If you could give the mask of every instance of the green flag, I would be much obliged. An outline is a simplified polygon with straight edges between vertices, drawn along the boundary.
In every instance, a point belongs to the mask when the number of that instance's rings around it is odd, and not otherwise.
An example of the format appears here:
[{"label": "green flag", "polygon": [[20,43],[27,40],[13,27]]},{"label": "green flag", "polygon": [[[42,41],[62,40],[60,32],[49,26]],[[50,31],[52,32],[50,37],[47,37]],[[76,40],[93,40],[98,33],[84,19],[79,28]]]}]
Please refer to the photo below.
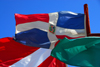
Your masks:
[{"label": "green flag", "polygon": [[81,38],[69,40],[70,39],[65,38],[61,40],[60,41],[56,47],[52,50],[51,55],[52,56],[67,64],[79,66],[86,67],[100,67],[100,37],[84,37],[86,38]]}]

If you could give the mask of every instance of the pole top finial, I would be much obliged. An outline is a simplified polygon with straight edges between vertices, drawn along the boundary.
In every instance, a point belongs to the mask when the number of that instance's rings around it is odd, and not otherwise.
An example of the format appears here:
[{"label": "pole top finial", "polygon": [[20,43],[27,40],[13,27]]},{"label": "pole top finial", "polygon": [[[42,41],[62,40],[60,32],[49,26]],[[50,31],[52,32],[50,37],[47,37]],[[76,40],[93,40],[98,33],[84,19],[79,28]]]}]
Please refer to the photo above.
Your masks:
[{"label": "pole top finial", "polygon": [[84,7],[88,7],[88,4],[84,4]]}]

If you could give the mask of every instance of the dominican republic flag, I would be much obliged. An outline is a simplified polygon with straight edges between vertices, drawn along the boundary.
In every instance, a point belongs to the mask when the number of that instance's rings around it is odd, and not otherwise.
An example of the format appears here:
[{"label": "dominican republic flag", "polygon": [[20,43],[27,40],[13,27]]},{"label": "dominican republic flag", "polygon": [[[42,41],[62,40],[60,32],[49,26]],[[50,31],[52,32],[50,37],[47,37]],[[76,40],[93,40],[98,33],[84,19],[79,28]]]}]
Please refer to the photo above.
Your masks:
[{"label": "dominican republic flag", "polygon": [[[0,56],[0,66],[5,67],[9,66],[10,67],[66,67],[71,65],[68,65],[51,56],[50,55],[52,50],[57,44],[59,39],[64,39],[62,38],[67,37],[69,39],[74,39],[84,37],[86,36],[86,31],[85,27],[84,14],[75,13],[68,11],[62,11],[60,12],[51,13],[45,14],[33,14],[27,15],[19,14],[15,14],[16,24],[16,28],[15,37],[13,38],[3,38],[4,40],[1,39],[1,43],[0,47],[1,49]],[[3,41],[5,42],[2,42]]]},{"label": "dominican republic flag", "polygon": [[67,37],[69,39],[73,39],[83,37],[85,36],[85,31],[86,33],[84,22],[84,14],[79,14],[67,11],[61,11],[63,12],[59,12],[44,14],[33,14],[29,15],[15,14],[16,24],[16,29],[15,40],[18,42],[28,46],[39,47],[50,49],[53,49],[55,45],[55,44],[58,40],[59,39],[64,39],[62,38]]}]

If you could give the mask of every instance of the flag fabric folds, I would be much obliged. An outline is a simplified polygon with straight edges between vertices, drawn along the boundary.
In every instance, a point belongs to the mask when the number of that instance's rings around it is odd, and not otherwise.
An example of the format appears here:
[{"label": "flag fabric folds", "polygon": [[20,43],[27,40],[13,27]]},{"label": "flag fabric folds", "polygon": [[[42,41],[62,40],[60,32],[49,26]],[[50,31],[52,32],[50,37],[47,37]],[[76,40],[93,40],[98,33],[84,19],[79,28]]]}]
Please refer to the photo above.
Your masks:
[{"label": "flag fabric folds", "polygon": [[51,56],[50,57],[51,50],[49,49],[40,48],[36,47],[32,47],[21,44],[13,40],[13,38],[7,37],[8,38],[4,38],[0,39],[0,67],[45,67],[43,66],[50,67],[67,67],[65,63],[62,62]]},{"label": "flag fabric folds", "polygon": [[70,40],[66,38],[62,39],[54,49],[52,50],[51,55],[52,56],[67,64],[78,66],[87,67],[99,67],[100,65],[99,61],[100,63],[100,53],[99,55],[100,49],[100,37],[86,37],[84,38],[72,39]]},{"label": "flag fabric folds", "polygon": [[35,51],[39,49],[40,48],[35,47],[31,47],[23,45],[13,40],[13,38],[11,38],[7,37],[9,38],[4,38],[0,39],[0,67],[7,67],[18,61],[24,57],[30,54],[35,52]]},{"label": "flag fabric folds", "polygon": [[15,39],[16,41],[21,43],[25,45],[37,47],[47,48],[49,49],[53,49],[55,44],[58,40],[59,38],[61,39],[65,37],[66,37],[70,39],[84,37],[85,35],[85,33],[86,29],[85,31],[84,18],[84,14],[69,12],[71,11],[62,11],[60,12],[51,13],[45,14],[47,13],[43,14],[33,14],[27,15],[19,14],[15,14],[16,24],[16,30]]}]

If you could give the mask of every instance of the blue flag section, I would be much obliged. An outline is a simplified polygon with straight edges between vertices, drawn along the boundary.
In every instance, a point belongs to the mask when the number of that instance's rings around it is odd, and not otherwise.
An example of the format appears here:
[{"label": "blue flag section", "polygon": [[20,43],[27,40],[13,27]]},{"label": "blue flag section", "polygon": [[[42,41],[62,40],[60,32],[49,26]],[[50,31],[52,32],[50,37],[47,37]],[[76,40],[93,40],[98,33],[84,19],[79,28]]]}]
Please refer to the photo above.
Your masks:
[{"label": "blue flag section", "polygon": [[65,11],[61,11],[63,12],[59,12],[59,18],[58,16],[57,26],[64,28],[75,29],[84,29],[84,14],[79,14]]},{"label": "blue flag section", "polygon": [[[37,29],[33,28],[35,29],[32,29],[27,31],[21,32],[17,34],[15,34],[16,40],[15,38],[16,41],[28,46],[41,47],[45,48],[49,48],[51,43],[50,42],[47,36],[47,32]],[[41,39],[41,40],[40,41],[40,39]]]}]

